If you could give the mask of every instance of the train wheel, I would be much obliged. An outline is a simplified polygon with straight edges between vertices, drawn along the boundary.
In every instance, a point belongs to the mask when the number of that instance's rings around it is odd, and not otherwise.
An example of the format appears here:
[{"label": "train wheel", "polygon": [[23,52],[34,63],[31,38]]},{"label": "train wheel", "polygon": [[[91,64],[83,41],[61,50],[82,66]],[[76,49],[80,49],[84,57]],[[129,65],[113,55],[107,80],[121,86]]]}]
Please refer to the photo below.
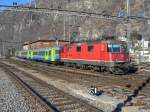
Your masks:
[{"label": "train wheel", "polygon": [[123,71],[124,70],[118,67],[112,67],[108,69],[110,70],[109,71],[114,74],[117,75],[121,75],[126,73]]},{"label": "train wheel", "polygon": [[138,65],[134,63],[131,63],[129,67],[129,71],[130,73],[134,73],[138,71]]},{"label": "train wheel", "polygon": [[129,72],[129,67],[127,66],[126,66],[121,69],[125,72],[123,73],[126,74]]},{"label": "train wheel", "polygon": [[76,64],[72,64],[72,67],[75,68],[76,68]]}]

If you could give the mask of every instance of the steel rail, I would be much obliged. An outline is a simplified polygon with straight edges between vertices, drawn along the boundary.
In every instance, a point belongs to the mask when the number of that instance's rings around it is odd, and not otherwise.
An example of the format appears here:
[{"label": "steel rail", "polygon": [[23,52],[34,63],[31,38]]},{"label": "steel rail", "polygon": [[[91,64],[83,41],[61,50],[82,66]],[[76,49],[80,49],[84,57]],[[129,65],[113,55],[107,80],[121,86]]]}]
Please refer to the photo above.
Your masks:
[{"label": "steel rail", "polygon": [[[66,76],[64,77],[70,77],[81,80],[81,82],[83,78],[84,80],[88,81],[88,85],[92,84],[93,85],[95,84],[96,87],[101,87],[99,88],[103,87],[99,85],[103,85],[102,81],[103,83],[103,80],[101,81],[101,78],[107,79],[107,83],[109,80],[113,80],[112,83],[112,84],[116,84],[122,88],[129,90],[135,89],[136,86],[141,84],[143,82],[140,82],[148,78],[148,74],[144,73],[146,75],[142,75],[141,72],[136,75],[134,74],[118,76],[118,75],[107,74],[101,73],[103,74],[99,74],[93,73],[92,75],[92,72],[87,72],[87,71],[85,72],[81,70],[82,71],[75,69],[77,70],[70,70],[69,68],[69,70],[65,68],[54,67],[50,67],[45,65],[46,66],[42,65],[33,63],[35,61],[31,61],[33,62],[31,63],[27,61],[24,61],[23,63],[27,68],[31,68],[35,70],[39,71],[43,73],[47,73],[47,74],[52,72],[57,73],[58,73],[58,74],[63,72],[64,73],[68,73],[64,75]],[[63,78],[63,76],[59,76],[59,78]],[[133,84],[129,83],[132,81],[132,82],[137,82],[135,83],[131,83]],[[56,77],[57,77],[57,75],[53,75]],[[105,85],[105,81],[104,80],[104,86]],[[141,79],[143,80],[138,80]],[[67,80],[66,78],[65,80]],[[128,87],[129,86],[131,87]]]}]

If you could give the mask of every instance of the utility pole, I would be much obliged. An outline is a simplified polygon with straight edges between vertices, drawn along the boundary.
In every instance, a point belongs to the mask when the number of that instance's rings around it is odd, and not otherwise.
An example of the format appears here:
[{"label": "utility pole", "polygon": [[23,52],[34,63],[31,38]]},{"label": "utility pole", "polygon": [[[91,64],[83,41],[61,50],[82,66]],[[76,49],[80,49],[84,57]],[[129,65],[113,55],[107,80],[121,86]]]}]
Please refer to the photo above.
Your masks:
[{"label": "utility pole", "polygon": [[5,56],[5,51],[4,42],[2,40],[2,48],[3,56]]},{"label": "utility pole", "polygon": [[64,40],[66,40],[66,16],[64,14]]},{"label": "utility pole", "polygon": [[0,39],[2,49],[1,53],[3,54],[0,55],[4,56],[5,54],[5,49],[3,40]]},{"label": "utility pole", "polygon": [[130,0],[127,0],[127,15],[129,18],[130,14]]},{"label": "utility pole", "polygon": [[[143,26],[142,30],[142,53],[143,51],[142,55],[144,56],[145,55],[144,50],[144,40],[146,39],[143,38],[144,36],[144,26]],[[146,16],[145,11],[145,0],[143,0],[143,6],[144,16],[143,14],[144,18]],[[146,60],[141,60],[144,61]],[[144,59],[143,57],[142,59]],[[144,22],[143,21],[143,23],[144,23]]]},{"label": "utility pole", "polygon": [[[132,44],[130,44],[131,42],[130,43],[131,34],[131,30],[130,17],[130,0],[126,0],[127,12],[127,21],[128,19],[127,24],[127,38],[129,46],[129,49],[132,48]],[[130,47],[130,45],[131,45],[131,46]]]},{"label": "utility pole", "polygon": [[70,19],[70,15],[69,17],[69,45],[71,42],[71,26]]}]

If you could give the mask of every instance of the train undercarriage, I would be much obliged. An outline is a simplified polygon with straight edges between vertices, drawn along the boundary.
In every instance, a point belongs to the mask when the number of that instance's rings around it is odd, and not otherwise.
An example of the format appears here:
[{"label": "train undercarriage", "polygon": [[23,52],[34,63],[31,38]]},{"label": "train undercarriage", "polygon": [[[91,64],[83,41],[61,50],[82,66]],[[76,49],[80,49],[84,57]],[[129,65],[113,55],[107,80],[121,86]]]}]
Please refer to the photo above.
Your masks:
[{"label": "train undercarriage", "polygon": [[125,63],[127,62],[121,63],[113,63],[113,67],[112,64],[110,67],[107,63],[106,67],[103,63],[103,65],[94,65],[79,63],[66,62],[62,63],[66,66],[71,67],[83,69],[92,70],[100,72],[106,72],[106,71],[116,75],[121,75],[130,73],[134,73],[136,72],[138,68],[135,64],[131,63]]}]

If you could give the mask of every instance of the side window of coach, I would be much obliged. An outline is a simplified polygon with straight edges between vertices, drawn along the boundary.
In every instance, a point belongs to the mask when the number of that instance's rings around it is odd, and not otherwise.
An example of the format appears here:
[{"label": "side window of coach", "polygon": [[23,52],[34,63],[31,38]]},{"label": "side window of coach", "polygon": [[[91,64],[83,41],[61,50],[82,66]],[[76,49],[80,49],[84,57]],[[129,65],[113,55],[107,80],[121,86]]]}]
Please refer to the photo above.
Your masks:
[{"label": "side window of coach", "polygon": [[88,52],[93,52],[94,48],[94,46],[88,46]]},{"label": "side window of coach", "polygon": [[40,56],[44,56],[45,54],[45,52],[44,51],[40,51],[39,54]]},{"label": "side window of coach", "polygon": [[33,55],[37,55],[38,53],[37,52],[33,52]]},{"label": "side window of coach", "polygon": [[51,49],[49,52],[49,56],[51,56]]},{"label": "side window of coach", "polygon": [[23,52],[20,54],[24,55],[27,55],[27,52]]}]

